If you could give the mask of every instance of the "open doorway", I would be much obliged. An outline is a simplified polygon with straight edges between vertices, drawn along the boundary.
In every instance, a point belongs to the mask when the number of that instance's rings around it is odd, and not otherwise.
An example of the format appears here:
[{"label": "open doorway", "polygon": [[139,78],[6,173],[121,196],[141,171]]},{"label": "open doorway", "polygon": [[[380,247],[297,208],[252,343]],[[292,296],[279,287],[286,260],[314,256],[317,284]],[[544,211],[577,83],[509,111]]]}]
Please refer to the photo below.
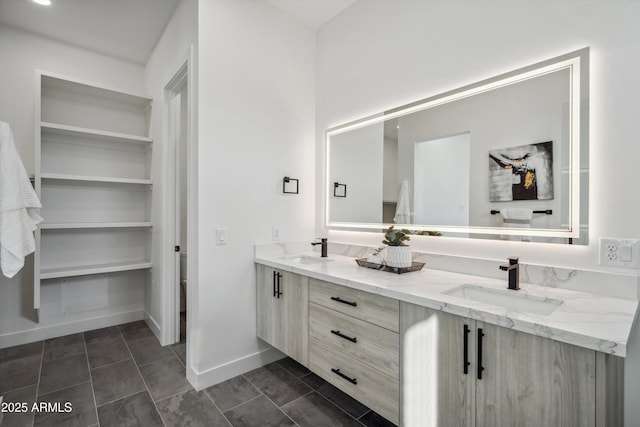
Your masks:
[{"label": "open doorway", "polygon": [[470,152],[471,133],[467,132],[426,141],[422,141],[414,143],[414,218],[416,224],[469,226]]}]

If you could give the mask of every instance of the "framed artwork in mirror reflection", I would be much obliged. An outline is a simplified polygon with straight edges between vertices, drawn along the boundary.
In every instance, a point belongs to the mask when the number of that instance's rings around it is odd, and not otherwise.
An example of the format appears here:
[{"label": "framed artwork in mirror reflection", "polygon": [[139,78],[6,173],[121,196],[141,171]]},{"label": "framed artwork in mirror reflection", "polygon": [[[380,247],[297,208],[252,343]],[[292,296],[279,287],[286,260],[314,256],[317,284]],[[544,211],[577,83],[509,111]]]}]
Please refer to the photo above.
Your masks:
[{"label": "framed artwork in mirror reflection", "polygon": [[489,197],[491,202],[523,200],[550,200],[554,198],[553,175],[553,141],[548,141],[521,146],[489,150]]}]

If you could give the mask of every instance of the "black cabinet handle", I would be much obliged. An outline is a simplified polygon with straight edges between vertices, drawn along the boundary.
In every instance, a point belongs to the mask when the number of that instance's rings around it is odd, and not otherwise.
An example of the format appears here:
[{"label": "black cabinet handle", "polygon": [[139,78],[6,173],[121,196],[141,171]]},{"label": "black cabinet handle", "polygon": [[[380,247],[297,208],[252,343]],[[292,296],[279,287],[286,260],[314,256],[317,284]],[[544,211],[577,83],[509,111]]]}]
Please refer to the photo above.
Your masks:
[{"label": "black cabinet handle", "polygon": [[276,277],[277,273],[274,269],[273,274],[273,297],[277,297],[276,282]]},{"label": "black cabinet handle", "polygon": [[470,364],[468,357],[468,336],[470,332],[468,325],[464,324],[463,329],[463,372],[465,375],[468,374],[468,368]]},{"label": "black cabinet handle", "polygon": [[340,331],[336,330],[331,330],[331,333],[349,341],[354,342],[352,343],[357,343],[357,338],[355,337],[350,337],[343,334]]},{"label": "black cabinet handle", "polygon": [[283,294],[281,291],[281,283],[282,273],[278,272],[277,275],[277,298],[281,298],[279,297]]},{"label": "black cabinet handle", "polygon": [[482,346],[484,334],[482,328],[479,328],[477,332],[478,332],[477,343],[477,379],[480,380],[482,379],[482,370],[483,372],[484,368],[482,365]]},{"label": "black cabinet handle", "polygon": [[340,372],[340,369],[336,369],[332,368],[331,371],[342,378],[350,382],[355,385],[357,385],[357,379],[355,378],[351,378]]},{"label": "black cabinet handle", "polygon": [[357,306],[357,304],[356,302],[352,302],[343,300],[339,297],[331,297],[331,301],[332,300],[355,307]]}]

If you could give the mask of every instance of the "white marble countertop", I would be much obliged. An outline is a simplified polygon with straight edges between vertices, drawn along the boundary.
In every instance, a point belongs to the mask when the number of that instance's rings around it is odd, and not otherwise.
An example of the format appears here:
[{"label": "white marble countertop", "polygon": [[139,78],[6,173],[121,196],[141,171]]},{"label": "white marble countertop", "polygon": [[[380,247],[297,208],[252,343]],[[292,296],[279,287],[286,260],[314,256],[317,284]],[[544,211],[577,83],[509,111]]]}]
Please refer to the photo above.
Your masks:
[{"label": "white marble countertop", "polygon": [[[422,271],[398,274],[358,266],[353,257],[330,254],[327,261],[308,264],[299,263],[293,255],[303,255],[319,258],[318,252],[291,253],[275,250],[257,251],[254,262],[294,273],[377,294],[485,322],[618,356],[625,357],[627,344],[638,305],[638,300],[616,298],[571,290],[521,283],[519,291],[507,291],[507,272],[503,280],[430,269],[426,265]],[[563,301],[551,314],[537,314],[514,308],[457,297],[444,293],[464,285],[475,285],[489,292],[516,293],[518,297],[543,301],[547,299]]]}]

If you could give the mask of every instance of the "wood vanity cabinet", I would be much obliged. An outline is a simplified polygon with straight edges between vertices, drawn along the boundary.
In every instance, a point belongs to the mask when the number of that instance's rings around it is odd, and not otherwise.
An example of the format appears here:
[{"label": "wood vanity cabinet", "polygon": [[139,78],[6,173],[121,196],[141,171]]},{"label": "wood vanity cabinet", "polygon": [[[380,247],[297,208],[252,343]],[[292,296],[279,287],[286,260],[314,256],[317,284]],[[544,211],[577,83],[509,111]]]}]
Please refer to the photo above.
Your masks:
[{"label": "wood vanity cabinet", "polygon": [[279,350],[306,366],[308,362],[308,299],[309,289],[307,277],[273,268],[257,263],[257,336]]},{"label": "wood vanity cabinet", "polygon": [[401,397],[403,426],[485,426],[489,427],[512,426],[622,426],[622,359],[617,357],[553,340],[407,303],[400,303],[400,328],[402,347]]},{"label": "wood vanity cabinet", "polygon": [[310,278],[309,283],[309,367],[313,372],[394,423],[399,424],[399,301],[394,299]]}]

